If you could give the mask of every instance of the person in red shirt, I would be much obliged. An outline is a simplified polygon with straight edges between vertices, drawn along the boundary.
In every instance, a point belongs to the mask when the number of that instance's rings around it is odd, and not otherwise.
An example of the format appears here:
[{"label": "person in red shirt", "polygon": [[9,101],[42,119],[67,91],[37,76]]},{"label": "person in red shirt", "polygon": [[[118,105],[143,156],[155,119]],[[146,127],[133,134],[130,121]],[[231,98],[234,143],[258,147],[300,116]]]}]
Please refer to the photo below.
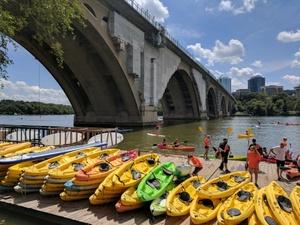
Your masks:
[{"label": "person in red shirt", "polygon": [[192,174],[194,176],[196,176],[201,169],[203,169],[203,167],[201,161],[198,157],[192,155],[188,155],[188,163],[193,166],[195,167],[195,168]]},{"label": "person in red shirt", "polygon": [[203,142],[204,148],[205,150],[204,155],[204,159],[207,160],[208,160],[208,152],[211,144],[211,140],[210,135],[206,135]]},{"label": "person in red shirt", "polygon": [[258,188],[257,180],[258,181],[259,164],[260,160],[261,157],[259,152],[253,144],[248,150],[247,155],[247,163],[248,171],[250,172],[251,176],[251,183],[253,180],[253,172],[255,176],[255,184]]}]

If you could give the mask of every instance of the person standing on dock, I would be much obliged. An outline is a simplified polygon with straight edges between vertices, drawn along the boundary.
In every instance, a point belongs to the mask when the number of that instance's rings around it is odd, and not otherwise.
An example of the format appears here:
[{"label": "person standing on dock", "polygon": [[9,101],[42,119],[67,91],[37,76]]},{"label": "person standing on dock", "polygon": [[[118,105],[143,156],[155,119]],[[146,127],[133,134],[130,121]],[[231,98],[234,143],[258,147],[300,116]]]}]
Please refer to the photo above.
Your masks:
[{"label": "person standing on dock", "polygon": [[192,155],[188,155],[188,164],[189,164],[195,167],[194,171],[192,173],[193,176],[197,176],[198,172],[203,169],[203,167],[201,161],[198,157]]},{"label": "person standing on dock", "polygon": [[255,140],[253,137],[252,142],[249,146],[249,150],[252,146],[254,146],[256,150],[261,154],[259,155],[263,155],[262,147],[258,144],[256,142],[256,138]]},{"label": "person standing on dock", "polygon": [[260,160],[261,157],[259,152],[255,146],[256,145],[253,145],[249,147],[247,154],[247,166],[249,173],[250,171],[251,179],[251,183],[253,180],[253,172],[255,176],[255,184],[258,188],[257,180],[258,181],[259,164]]},{"label": "person standing on dock", "polygon": [[204,153],[204,159],[207,160],[208,160],[208,154],[211,143],[211,139],[210,135],[206,135],[203,142],[205,152]]},{"label": "person standing on dock", "polygon": [[230,173],[230,171],[229,171],[227,166],[228,162],[228,158],[230,150],[230,146],[228,144],[228,139],[226,138],[224,138],[222,143],[220,143],[219,148],[220,153],[221,151],[222,160],[221,165],[220,163],[219,169],[223,171],[223,170],[225,166],[225,171],[223,172],[227,173]]},{"label": "person standing on dock", "polygon": [[285,143],[281,142],[280,145],[275,147],[271,148],[269,154],[272,153],[275,155],[276,162],[277,166],[277,169],[278,181],[281,181],[283,179],[282,174],[283,170],[282,169],[285,165],[285,159],[287,148],[287,146],[285,146]]}]

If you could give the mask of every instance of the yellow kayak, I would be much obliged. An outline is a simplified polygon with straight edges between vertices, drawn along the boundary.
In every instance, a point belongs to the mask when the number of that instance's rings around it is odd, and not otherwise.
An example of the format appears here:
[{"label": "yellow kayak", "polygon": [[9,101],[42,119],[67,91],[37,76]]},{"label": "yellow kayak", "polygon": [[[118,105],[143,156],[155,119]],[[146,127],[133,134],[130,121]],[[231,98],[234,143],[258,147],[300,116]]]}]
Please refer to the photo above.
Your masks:
[{"label": "yellow kayak", "polygon": [[12,145],[12,143],[7,142],[4,142],[0,143],[0,150],[1,152],[1,148],[8,146],[8,145]]},{"label": "yellow kayak", "polygon": [[17,183],[20,177],[23,172],[24,169],[30,166],[34,165],[34,163],[30,161],[26,162],[25,162],[17,164],[8,168],[8,171],[4,179],[4,180],[1,181],[1,185],[10,186],[12,186]]},{"label": "yellow kayak", "polygon": [[36,147],[32,147],[21,150],[19,150],[13,153],[6,154],[5,157],[11,157],[19,155],[28,154],[26,153],[31,153],[42,152],[50,150],[54,148],[54,146],[40,147],[34,146]]},{"label": "yellow kayak", "polygon": [[16,144],[12,146],[8,146],[3,148],[4,149],[0,151],[0,156],[2,157],[6,155],[7,154],[12,153],[28,148],[30,148],[31,144],[30,142],[26,142],[24,143]]},{"label": "yellow kayak", "polygon": [[220,208],[219,212],[218,212],[221,216],[218,217],[218,219],[222,218],[220,222],[225,224],[236,225],[240,223],[252,215],[255,209],[255,200],[257,196],[257,188],[254,183],[249,183],[247,184],[237,191],[229,198],[226,201]]},{"label": "yellow kayak", "polygon": [[122,205],[131,206],[143,204],[143,203],[138,197],[137,193],[137,189],[135,187],[131,187],[127,189],[121,196],[121,201]]},{"label": "yellow kayak", "polygon": [[254,134],[251,133],[247,135],[248,134],[244,134],[240,133],[239,135],[238,133],[238,138],[241,138],[239,139],[244,138],[249,138],[247,139],[254,137]]},{"label": "yellow kayak", "polygon": [[216,218],[217,217],[217,213],[221,205],[222,204],[220,199],[212,199],[214,200],[206,199],[201,199],[198,195],[198,198],[197,196],[193,202],[192,202],[190,210],[190,217],[194,225],[195,224],[203,224],[208,222]]},{"label": "yellow kayak", "polygon": [[89,148],[82,150],[80,150],[69,153],[52,158],[49,159],[36,164],[30,167],[26,168],[24,173],[24,177],[32,177],[36,176],[43,177],[47,175],[49,170],[54,169],[75,159],[83,157],[86,157],[87,154],[89,154],[100,151],[99,150],[99,148],[91,147],[93,148]]},{"label": "yellow kayak", "polygon": [[286,225],[293,225],[298,224],[296,217],[293,211],[292,204],[287,194],[283,189],[277,182],[273,181],[266,187],[266,194],[270,208],[279,223],[279,224]]},{"label": "yellow kayak", "polygon": [[290,195],[290,199],[292,203],[294,212],[294,213],[297,217],[299,221],[300,219],[300,186],[295,186]]},{"label": "yellow kayak", "polygon": [[74,185],[79,186],[85,186],[96,185],[96,184],[100,185],[100,183],[106,178],[100,179],[90,180],[86,181],[82,181],[78,180],[75,178],[73,178],[72,181],[74,184]]},{"label": "yellow kayak", "polygon": [[189,213],[192,202],[197,196],[197,189],[206,181],[204,177],[200,176],[194,176],[190,178],[189,178],[169,192],[167,199],[166,205],[167,211],[167,215],[172,216],[180,216],[185,215]]},{"label": "yellow kayak", "polygon": [[89,198],[90,194],[80,195],[68,195],[64,192],[60,193],[60,198],[64,201],[74,201],[78,200],[85,199]]},{"label": "yellow kayak", "polygon": [[278,224],[278,222],[271,210],[266,196],[266,189],[267,188],[263,187],[258,192],[256,201],[255,206],[256,215],[258,219],[262,225],[269,225],[272,221],[274,224]]},{"label": "yellow kayak", "polygon": [[68,195],[74,196],[83,195],[92,195],[94,192],[94,190],[86,190],[76,191],[64,190],[64,192]]},{"label": "yellow kayak", "polygon": [[259,220],[255,212],[248,218],[248,225],[262,225],[262,224]]},{"label": "yellow kayak", "polygon": [[112,149],[102,150],[98,149],[100,150],[87,155],[86,157],[82,157],[75,159],[69,161],[69,162],[65,163],[54,169],[49,171],[48,174],[49,178],[60,179],[66,179],[64,180],[72,179],[78,171],[82,169],[87,166],[91,165],[103,158],[104,154],[106,158],[114,154],[116,154],[121,150],[117,149]]},{"label": "yellow kayak", "polygon": [[149,154],[141,156],[137,158],[133,161],[125,164],[120,167],[114,174],[113,178],[113,182],[115,187],[123,187],[127,188],[129,187],[136,186],[146,174],[150,172],[158,163],[159,157],[157,154],[153,153],[154,154]]},{"label": "yellow kayak", "polygon": [[216,199],[229,197],[231,195],[238,189],[245,185],[246,184],[250,181],[250,175],[248,172],[244,171],[237,171],[239,172],[235,172],[220,176],[207,182],[199,188],[198,192],[201,198]]}]

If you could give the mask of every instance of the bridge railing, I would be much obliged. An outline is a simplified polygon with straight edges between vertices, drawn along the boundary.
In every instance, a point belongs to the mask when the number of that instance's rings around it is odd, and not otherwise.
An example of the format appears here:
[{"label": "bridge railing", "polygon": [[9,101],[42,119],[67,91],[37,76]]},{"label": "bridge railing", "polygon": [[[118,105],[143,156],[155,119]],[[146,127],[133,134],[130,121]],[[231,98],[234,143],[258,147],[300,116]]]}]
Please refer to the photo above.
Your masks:
[{"label": "bridge railing", "polygon": [[16,125],[8,125],[0,124],[0,141],[5,141],[18,143],[21,142],[30,142],[34,145],[44,145],[67,146],[87,143],[90,138],[98,134],[97,140],[104,142],[110,143],[113,145],[117,144],[118,139],[117,134],[118,128],[111,129],[97,128],[88,128],[66,127],[58,127],[38,126]]},{"label": "bridge railing", "polygon": [[[165,35],[169,40],[171,42],[175,45],[189,57],[193,60],[194,64],[195,63],[202,68],[205,72],[211,76],[211,78],[218,82],[218,81],[214,75],[202,64],[195,58],[195,56],[184,47],[180,44],[180,42],[173,37],[171,35],[164,27],[163,25],[156,21],[156,18],[150,14],[148,10],[143,9],[135,0],[123,0],[129,5],[136,11],[151,23],[157,30],[163,30],[165,31]],[[225,91],[229,93],[230,96],[232,94],[230,93],[224,88]],[[222,87],[221,83],[220,86]]]}]

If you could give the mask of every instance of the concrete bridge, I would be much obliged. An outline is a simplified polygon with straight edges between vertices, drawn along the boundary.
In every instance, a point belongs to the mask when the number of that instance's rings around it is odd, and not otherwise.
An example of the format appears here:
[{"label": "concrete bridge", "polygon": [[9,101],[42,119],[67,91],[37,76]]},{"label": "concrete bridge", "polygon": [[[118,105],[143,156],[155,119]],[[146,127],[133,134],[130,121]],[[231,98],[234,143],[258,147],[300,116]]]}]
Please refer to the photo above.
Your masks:
[{"label": "concrete bridge", "polygon": [[189,53],[167,34],[166,30],[151,17],[148,12],[143,10],[131,0],[81,0],[87,21],[85,27],[76,26],[76,39],[68,38],[61,41],[65,52],[63,68],[58,68],[55,60],[46,42],[42,47],[30,38],[32,31],[23,32],[14,39],[28,50],[47,68],[63,89],[70,101],[75,111],[75,126],[140,126],[155,123],[157,119],[157,107],[162,106],[164,114],[164,120],[196,120],[230,115],[235,103],[234,98],[222,87],[208,70],[192,58]]}]

